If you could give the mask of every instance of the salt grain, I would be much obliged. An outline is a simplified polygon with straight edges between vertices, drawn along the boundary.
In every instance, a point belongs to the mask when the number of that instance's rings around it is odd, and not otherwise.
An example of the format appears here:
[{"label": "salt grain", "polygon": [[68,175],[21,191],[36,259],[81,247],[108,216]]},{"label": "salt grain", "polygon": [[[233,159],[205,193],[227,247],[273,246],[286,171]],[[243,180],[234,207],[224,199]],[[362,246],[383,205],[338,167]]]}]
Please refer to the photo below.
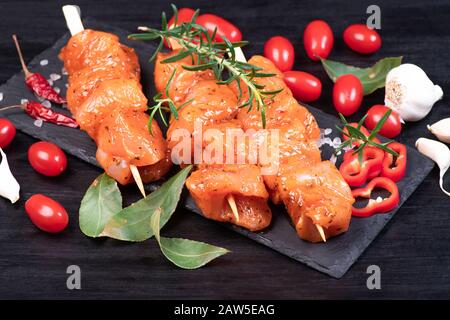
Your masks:
[{"label": "salt grain", "polygon": [[50,78],[51,80],[56,81],[60,79],[61,77],[61,75],[55,73],[51,73],[53,74],[50,74]]},{"label": "salt grain", "polygon": [[37,127],[41,128],[43,124],[43,120],[42,119],[38,119],[34,121],[34,125]]},{"label": "salt grain", "polygon": [[332,129],[330,128],[326,128],[324,131],[324,135],[328,135],[332,133]]},{"label": "salt grain", "polygon": [[334,147],[338,147],[341,143],[341,138],[339,137],[335,137],[333,140],[333,145]]},{"label": "salt grain", "polygon": [[68,82],[67,84],[66,82],[65,87],[68,88],[69,86]]},{"label": "salt grain", "polygon": [[53,80],[49,79],[47,79],[48,82],[50,86],[53,86]]},{"label": "salt grain", "polygon": [[49,64],[47,63],[49,63],[47,59],[43,59],[45,60],[41,60],[40,63],[41,66],[45,66]]},{"label": "salt grain", "polygon": [[4,100],[3,99],[3,94],[4,93],[0,92],[0,101]]},{"label": "salt grain", "polygon": [[68,74],[67,70],[63,67],[61,70],[62,75],[68,75]]},{"label": "salt grain", "polygon": [[60,88],[58,87],[54,87],[54,89],[56,93],[60,93]]},{"label": "salt grain", "polygon": [[51,104],[50,101],[46,100],[41,103],[44,107],[49,108],[51,108]]},{"label": "salt grain", "polygon": [[28,99],[21,99],[20,101],[20,105],[21,103],[22,105],[28,103],[29,102]]}]

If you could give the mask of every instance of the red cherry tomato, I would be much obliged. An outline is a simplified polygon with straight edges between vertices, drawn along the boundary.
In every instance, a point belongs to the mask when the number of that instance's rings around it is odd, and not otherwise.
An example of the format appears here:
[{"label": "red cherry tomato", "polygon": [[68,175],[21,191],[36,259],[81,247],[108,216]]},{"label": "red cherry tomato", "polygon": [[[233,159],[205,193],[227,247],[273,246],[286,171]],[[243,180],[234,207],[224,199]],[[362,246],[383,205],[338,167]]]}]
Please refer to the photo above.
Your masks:
[{"label": "red cherry tomato", "polygon": [[41,141],[33,144],[28,151],[28,158],[31,165],[36,171],[44,175],[49,176],[57,176],[64,172],[67,166],[67,158],[65,154],[59,147],[52,143],[46,142]]},{"label": "red cherry tomato", "polygon": [[[181,25],[183,23],[191,21],[192,18],[195,12],[195,10],[190,8],[180,8],[178,11],[177,21],[177,25]],[[175,16],[172,16],[168,22],[168,26],[170,29],[173,25],[174,27],[175,20]],[[168,48],[172,48],[168,45],[167,41],[164,41],[164,45]]]},{"label": "red cherry tomato", "polygon": [[355,76],[351,74],[347,74],[339,77],[336,81],[333,88],[333,100],[336,110],[346,116],[348,116],[356,112],[359,108],[361,104],[363,96],[363,87],[360,80]]},{"label": "red cherry tomato", "polygon": [[276,66],[282,72],[291,70],[294,64],[295,55],[294,48],[291,42],[287,38],[280,36],[276,36],[271,38],[265,43],[264,48],[264,56],[272,61]]},{"label": "red cherry tomato", "polygon": [[[380,130],[379,134],[388,138],[393,138],[397,136],[401,133],[402,125],[400,120],[400,116],[394,111],[392,112],[383,125]],[[374,105],[368,110],[366,119],[364,123],[368,129],[373,130],[377,124],[389,109],[387,106],[381,105]]]},{"label": "red cherry tomato", "polygon": [[362,54],[370,54],[375,52],[379,50],[382,43],[381,38],[377,31],[369,28],[363,24],[354,24],[347,27],[343,33],[343,37],[344,41],[352,50]]},{"label": "red cherry tomato", "polygon": [[16,134],[16,129],[14,125],[8,120],[3,118],[0,118],[0,148],[4,149],[5,148],[11,143],[14,138]]},{"label": "red cherry tomato", "polygon": [[315,61],[319,61],[321,58],[326,59],[330,53],[332,49],[334,41],[333,33],[329,25],[325,21],[319,20],[314,20],[308,24],[304,32],[303,40],[305,49],[307,54],[309,58]]},{"label": "red cherry tomato", "polygon": [[213,40],[217,42],[223,42],[223,37],[226,37],[229,41],[233,42],[237,42],[242,40],[242,33],[237,27],[227,20],[223,18],[213,14],[204,14],[197,17],[196,23],[204,27],[208,30],[208,31],[211,36],[217,27],[217,32],[215,37]]},{"label": "red cherry tomato", "polygon": [[35,226],[42,230],[46,232],[52,233],[56,233],[60,232],[66,228],[68,224],[69,217],[65,208],[61,204],[50,198],[41,194],[36,194],[31,197],[26,201],[25,205],[25,209],[28,215]]},{"label": "red cherry tomato", "polygon": [[[181,25],[183,23],[191,21],[192,18],[195,12],[195,10],[191,8],[180,8],[178,11],[177,21],[177,25]],[[173,26],[175,21],[175,16],[172,16],[170,20],[168,22],[168,26],[169,28]]]},{"label": "red cherry tomato", "polygon": [[317,100],[320,97],[322,89],[322,85],[320,80],[314,76],[308,73],[300,71],[288,71],[284,73],[284,80],[287,85],[290,89],[296,99],[305,102],[309,102]]}]

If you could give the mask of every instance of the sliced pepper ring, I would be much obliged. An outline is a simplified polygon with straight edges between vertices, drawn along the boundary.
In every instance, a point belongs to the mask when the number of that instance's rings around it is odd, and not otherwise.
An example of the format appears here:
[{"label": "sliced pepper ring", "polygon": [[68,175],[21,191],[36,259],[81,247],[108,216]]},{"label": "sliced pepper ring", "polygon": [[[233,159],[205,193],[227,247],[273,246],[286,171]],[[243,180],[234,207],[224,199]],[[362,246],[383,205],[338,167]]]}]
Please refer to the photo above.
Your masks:
[{"label": "sliced pepper ring", "polygon": [[388,145],[388,147],[398,153],[398,155],[395,159],[391,153],[385,152],[385,156],[382,165],[381,177],[386,177],[396,182],[401,180],[405,175],[406,171],[407,155],[407,151],[406,146],[397,142],[393,142]]},{"label": "sliced pepper ring", "polygon": [[351,186],[355,187],[363,185],[368,180],[372,179],[380,174],[384,157],[384,152],[376,147],[366,146],[363,150],[363,160],[361,166],[358,159],[358,154],[355,154],[353,150],[350,150],[345,153],[343,160],[344,160],[339,169],[345,181]]},{"label": "sliced pepper ring", "polygon": [[[352,215],[359,217],[369,217],[377,213],[385,213],[390,211],[396,207],[399,203],[400,199],[398,188],[395,182],[388,178],[384,177],[377,177],[372,180],[363,188],[352,190],[352,194],[355,200],[360,197],[370,199],[365,207],[361,208],[352,207]],[[381,188],[390,192],[390,196],[381,200],[382,201],[371,199],[372,191],[377,187]]]}]

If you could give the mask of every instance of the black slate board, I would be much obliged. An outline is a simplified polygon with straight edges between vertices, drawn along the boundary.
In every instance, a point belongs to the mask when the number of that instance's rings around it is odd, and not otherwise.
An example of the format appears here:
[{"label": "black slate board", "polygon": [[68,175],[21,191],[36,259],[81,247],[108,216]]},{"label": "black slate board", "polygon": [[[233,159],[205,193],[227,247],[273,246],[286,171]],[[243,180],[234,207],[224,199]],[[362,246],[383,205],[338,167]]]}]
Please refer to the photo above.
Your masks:
[{"label": "black slate board", "polygon": [[[336,278],[341,278],[392,217],[398,208],[387,214],[376,215],[370,218],[362,219],[354,218],[347,233],[319,244],[311,244],[298,238],[283,207],[274,207],[272,224],[265,232],[253,233],[235,226],[229,226],[233,230],[326,274]],[[36,138],[55,142],[67,152],[98,167],[95,157],[96,146],[86,133],[79,130],[44,123],[42,127],[38,128],[32,123],[35,121],[19,110],[12,110],[3,114],[15,124],[18,129]],[[147,97],[151,98],[155,92],[153,81],[153,65],[149,64],[147,60],[155,48],[152,44],[126,40],[128,32],[86,18],[84,22],[86,27],[112,32],[118,35],[122,42],[136,49],[139,56],[142,70],[142,80],[144,91]],[[433,168],[434,163],[424,157],[412,148],[408,148],[408,171],[406,177],[398,184],[401,195],[401,205],[412,193]],[[62,63],[58,58],[59,51],[65,44],[70,36],[66,34],[55,43],[53,47],[46,50],[32,60],[29,65],[29,69],[33,72],[40,72],[49,79],[51,73],[62,74]],[[6,106],[20,103],[21,99],[37,99],[24,85],[22,71],[7,81],[0,89],[4,96],[0,104]],[[310,111],[314,114],[321,128],[333,128],[339,123],[338,119],[310,106]],[[54,82],[54,86],[59,87],[64,95],[67,77],[63,75],[61,79]],[[186,197],[183,201],[185,206],[190,210],[199,213],[190,197]],[[332,151],[331,147],[325,145],[322,149],[322,159],[329,159]],[[60,112],[68,111],[53,104],[52,108]],[[50,62],[47,66],[41,66],[40,61],[46,59]],[[154,189],[158,184],[151,184],[146,186],[149,190]],[[337,129],[328,137],[332,139],[337,136]]]}]

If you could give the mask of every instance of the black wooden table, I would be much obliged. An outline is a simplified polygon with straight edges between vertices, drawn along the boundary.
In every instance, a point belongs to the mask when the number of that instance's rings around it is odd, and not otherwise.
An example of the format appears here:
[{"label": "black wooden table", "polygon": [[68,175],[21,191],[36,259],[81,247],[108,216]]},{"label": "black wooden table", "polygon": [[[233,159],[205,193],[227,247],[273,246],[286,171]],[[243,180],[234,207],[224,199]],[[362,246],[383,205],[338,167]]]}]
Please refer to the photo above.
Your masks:
[{"label": "black wooden table", "polygon": [[[336,298],[450,298],[450,199],[437,188],[438,170],[434,169],[376,240],[342,279],[333,279],[253,242],[217,224],[180,209],[163,233],[201,240],[228,248],[232,253],[199,270],[189,271],[177,269],[165,260],[153,240],[138,244],[127,244],[109,240],[92,240],[84,236],[78,228],[78,207],[84,191],[101,170],[69,156],[69,169],[59,178],[47,178],[38,174],[29,166],[26,153],[34,139],[18,132],[14,143],[6,150],[13,172],[22,186],[21,200],[13,206],[0,198],[0,298],[223,298],[227,299],[260,298]],[[335,32],[335,46],[330,58],[363,67],[385,56],[404,55],[404,61],[420,65],[429,75],[432,80],[442,86],[445,94],[449,92],[450,42],[450,3],[446,1],[376,1],[381,8],[383,48],[373,56],[363,57],[351,52],[342,42],[341,33],[349,23],[365,23],[367,6],[374,1],[355,2],[311,1],[260,1],[228,0],[224,1],[177,1],[178,6],[198,6],[205,12],[217,13],[231,20],[240,27],[246,39],[252,42],[246,54],[261,53],[264,42],[270,36],[280,34],[292,39],[297,50],[296,69],[308,71],[321,78],[324,86],[322,99],[312,104],[331,114],[335,113],[331,101],[331,85],[320,65],[308,60],[301,45],[301,34],[308,21],[318,18],[328,21]],[[10,1],[0,0],[0,84],[21,69],[10,37],[13,32],[20,35],[22,47],[28,60],[51,45],[67,30],[59,7],[68,1]],[[84,16],[89,16],[131,31],[138,25],[159,26],[161,10],[171,11],[167,1],[78,1]],[[60,201],[70,213],[71,223],[62,235],[53,236],[40,232],[32,225],[23,209],[25,200],[35,193],[43,193]],[[449,99],[445,97],[422,122],[407,124],[399,140],[410,145],[420,136],[430,137],[425,125],[450,116]],[[68,290],[66,286],[68,265],[79,265],[82,275],[82,290]],[[376,264],[381,268],[381,290],[367,290],[367,267]],[[383,103],[384,90],[379,91],[364,99],[362,111],[377,103]],[[125,200],[130,203],[139,197],[134,188],[125,188]]]}]

